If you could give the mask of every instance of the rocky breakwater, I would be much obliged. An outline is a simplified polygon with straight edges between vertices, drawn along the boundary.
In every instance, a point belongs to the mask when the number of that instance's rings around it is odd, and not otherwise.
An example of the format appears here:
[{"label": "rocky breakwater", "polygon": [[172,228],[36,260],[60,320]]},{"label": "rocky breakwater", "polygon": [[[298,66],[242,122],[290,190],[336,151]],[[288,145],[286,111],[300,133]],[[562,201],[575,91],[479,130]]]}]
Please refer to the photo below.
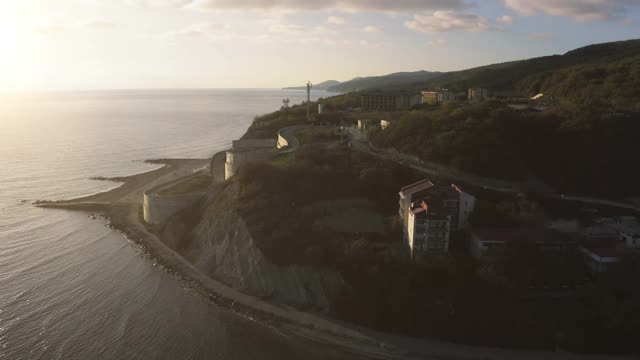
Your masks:
[{"label": "rocky breakwater", "polygon": [[[322,270],[298,265],[280,266],[273,263],[263,254],[252,237],[244,221],[235,209],[237,185],[232,181],[217,192],[209,194],[200,209],[190,209],[183,214],[170,219],[164,228],[161,237],[166,244],[183,255],[201,272],[247,294],[262,298],[271,302],[316,311],[328,311],[332,303],[344,292],[349,290],[347,285],[339,273],[329,270]],[[199,221],[192,221],[198,212]]]}]

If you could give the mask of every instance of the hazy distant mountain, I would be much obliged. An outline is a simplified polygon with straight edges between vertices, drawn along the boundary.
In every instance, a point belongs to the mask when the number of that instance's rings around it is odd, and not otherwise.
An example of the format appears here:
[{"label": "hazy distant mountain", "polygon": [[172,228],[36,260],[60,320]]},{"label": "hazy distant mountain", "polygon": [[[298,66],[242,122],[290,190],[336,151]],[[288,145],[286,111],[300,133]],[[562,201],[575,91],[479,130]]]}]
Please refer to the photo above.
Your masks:
[{"label": "hazy distant mountain", "polygon": [[343,93],[362,90],[372,88],[407,85],[412,83],[426,81],[440,76],[442,73],[438,72],[420,71],[413,72],[402,72],[394,73],[382,76],[360,77],[335,85],[329,87],[325,90],[332,92],[339,92]]},{"label": "hazy distant mountain", "polygon": [[[335,80],[327,80],[329,81],[325,81],[318,84],[313,84],[313,89],[320,90],[326,90],[329,88],[340,84],[340,82]],[[302,86],[292,87],[286,87],[283,89],[288,90],[306,90],[306,85]]]}]

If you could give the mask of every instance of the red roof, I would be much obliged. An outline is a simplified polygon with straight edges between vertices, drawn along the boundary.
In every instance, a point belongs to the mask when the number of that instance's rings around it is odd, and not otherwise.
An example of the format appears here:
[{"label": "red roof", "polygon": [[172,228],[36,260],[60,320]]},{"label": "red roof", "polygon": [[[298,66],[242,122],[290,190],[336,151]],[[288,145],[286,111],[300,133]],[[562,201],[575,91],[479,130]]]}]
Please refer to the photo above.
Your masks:
[{"label": "red roof", "polygon": [[426,179],[414,183],[406,186],[401,189],[399,194],[403,198],[404,198],[408,195],[409,195],[425,190],[434,186],[435,185],[428,180]]}]

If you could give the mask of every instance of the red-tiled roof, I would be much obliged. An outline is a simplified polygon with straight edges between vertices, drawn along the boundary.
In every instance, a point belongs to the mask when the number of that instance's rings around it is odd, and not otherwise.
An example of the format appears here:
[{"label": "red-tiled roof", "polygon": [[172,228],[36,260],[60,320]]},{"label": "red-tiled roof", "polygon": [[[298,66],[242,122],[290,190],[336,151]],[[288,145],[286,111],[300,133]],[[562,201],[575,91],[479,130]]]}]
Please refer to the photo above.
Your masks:
[{"label": "red-tiled roof", "polygon": [[408,195],[421,191],[425,190],[434,186],[434,184],[429,181],[430,180],[425,179],[409,185],[408,185],[404,187],[400,190],[400,195],[404,198]]}]

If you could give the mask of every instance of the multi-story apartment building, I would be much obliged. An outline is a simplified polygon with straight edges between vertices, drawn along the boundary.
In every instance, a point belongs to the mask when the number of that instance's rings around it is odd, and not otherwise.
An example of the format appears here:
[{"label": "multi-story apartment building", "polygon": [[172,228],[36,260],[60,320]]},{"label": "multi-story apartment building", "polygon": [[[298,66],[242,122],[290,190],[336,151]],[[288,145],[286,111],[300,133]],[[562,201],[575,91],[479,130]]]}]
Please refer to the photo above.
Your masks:
[{"label": "multi-story apartment building", "polygon": [[421,91],[422,97],[422,103],[432,105],[440,103],[444,103],[455,100],[455,94],[447,89],[443,89],[436,91]]},{"label": "multi-story apartment building", "polygon": [[471,101],[484,99],[489,97],[489,92],[487,89],[481,88],[469,88],[468,91],[468,100]]},{"label": "multi-story apartment building", "polygon": [[372,91],[362,95],[362,109],[367,110],[398,111],[396,110],[407,110],[421,103],[421,95],[416,93],[408,92],[396,92]]},{"label": "multi-story apartment building", "polygon": [[[427,179],[403,187],[400,192],[399,209],[399,215],[403,222],[404,238],[409,248],[412,257],[417,253],[441,253],[440,249],[447,253],[449,246],[449,233],[468,227],[470,217],[475,205],[475,198],[454,184],[447,186],[436,186]],[[435,245],[441,231],[443,234],[442,241],[444,241],[443,246]],[[423,244],[431,238],[431,243]]]},{"label": "multi-story apartment building", "polygon": [[414,259],[424,255],[430,255],[447,254],[449,247],[451,217],[448,210],[441,199],[432,195],[410,209],[408,213],[407,241],[410,257]]}]

